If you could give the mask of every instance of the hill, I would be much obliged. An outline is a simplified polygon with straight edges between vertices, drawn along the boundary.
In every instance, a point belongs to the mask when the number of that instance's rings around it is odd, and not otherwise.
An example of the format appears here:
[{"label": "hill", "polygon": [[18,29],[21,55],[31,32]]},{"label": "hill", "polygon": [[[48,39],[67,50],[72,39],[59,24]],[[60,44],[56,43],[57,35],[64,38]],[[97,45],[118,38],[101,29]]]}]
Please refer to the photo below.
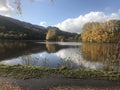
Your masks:
[{"label": "hill", "polygon": [[[5,39],[10,40],[47,40],[45,39],[50,40],[59,41],[63,41],[63,39],[72,39],[77,35],[76,33],[72,33],[63,31],[56,27],[51,27],[51,26],[46,28],[42,26],[34,25],[26,22],[20,21],[9,17],[1,16],[0,14],[0,40],[7,40]],[[54,33],[55,33],[55,38],[54,35],[51,34]],[[52,40],[51,38],[52,36]]]},{"label": "hill", "polygon": [[47,30],[46,28],[41,26],[35,25],[29,23],[23,22],[9,17],[1,16],[0,14],[0,39],[5,39],[20,40],[24,40],[22,39],[29,40],[45,40]]}]

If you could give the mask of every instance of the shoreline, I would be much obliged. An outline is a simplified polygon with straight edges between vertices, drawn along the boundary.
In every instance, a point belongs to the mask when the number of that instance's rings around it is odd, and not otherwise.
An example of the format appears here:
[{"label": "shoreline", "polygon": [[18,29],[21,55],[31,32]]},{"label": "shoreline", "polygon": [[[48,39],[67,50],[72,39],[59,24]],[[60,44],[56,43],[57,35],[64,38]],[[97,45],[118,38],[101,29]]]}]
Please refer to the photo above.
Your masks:
[{"label": "shoreline", "polygon": [[105,90],[120,90],[120,82],[109,81],[105,80],[101,80],[87,79],[75,79],[63,78],[59,78],[53,77],[49,78],[33,79],[29,79],[25,80],[21,79],[5,78],[0,77],[0,88],[3,90],[102,90],[100,89]]}]

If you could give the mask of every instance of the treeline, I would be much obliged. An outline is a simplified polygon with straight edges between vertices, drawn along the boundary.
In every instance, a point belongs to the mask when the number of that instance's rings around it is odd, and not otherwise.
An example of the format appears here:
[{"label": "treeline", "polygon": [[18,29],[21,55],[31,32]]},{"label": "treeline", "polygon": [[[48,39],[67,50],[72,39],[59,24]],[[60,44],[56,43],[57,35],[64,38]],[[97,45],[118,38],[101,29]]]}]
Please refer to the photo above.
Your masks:
[{"label": "treeline", "polygon": [[50,27],[48,28],[48,32],[46,34],[46,40],[51,41],[78,41],[89,42],[104,43],[116,43],[120,42],[120,20],[108,20],[110,21],[102,22],[90,22],[86,23],[83,27],[83,30],[81,34],[72,33],[64,32],[55,27]]},{"label": "treeline", "polygon": [[[32,32],[27,31],[26,33],[26,29],[21,29],[21,31],[13,30],[3,30],[5,31],[1,30],[0,31],[0,38],[1,40],[5,39],[10,40],[45,40],[45,34],[44,33],[42,34],[38,32],[39,33],[32,31],[34,32],[30,31]],[[24,32],[24,30],[25,30],[25,31]]]},{"label": "treeline", "polygon": [[99,43],[104,42],[108,42],[109,43],[114,42],[118,42],[116,43],[120,42],[120,20],[109,20],[111,21],[101,22],[92,22],[86,23],[83,27],[83,32],[81,33],[81,37],[83,42],[101,42]]}]

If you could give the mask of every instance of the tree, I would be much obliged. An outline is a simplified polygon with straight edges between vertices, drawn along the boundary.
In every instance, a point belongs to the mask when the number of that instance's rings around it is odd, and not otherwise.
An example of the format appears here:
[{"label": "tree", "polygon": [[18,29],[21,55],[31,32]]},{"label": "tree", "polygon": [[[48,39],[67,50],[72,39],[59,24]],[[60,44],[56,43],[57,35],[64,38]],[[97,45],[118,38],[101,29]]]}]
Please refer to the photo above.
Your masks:
[{"label": "tree", "polygon": [[48,30],[48,32],[46,36],[46,40],[49,40],[47,41],[52,40],[56,41],[58,36],[58,31],[57,33],[58,29],[59,28],[53,27],[49,27]]},{"label": "tree", "polygon": [[101,22],[92,22],[86,23],[83,27],[83,31],[81,35],[82,41],[89,42],[120,42],[120,20],[112,20],[108,21],[99,23]]},{"label": "tree", "polygon": [[[15,5],[16,5],[16,9],[18,14],[21,15],[22,13],[21,4],[21,0],[13,0]],[[49,0],[53,3],[55,1],[53,0]],[[28,0],[31,1],[35,1],[33,0]]]}]

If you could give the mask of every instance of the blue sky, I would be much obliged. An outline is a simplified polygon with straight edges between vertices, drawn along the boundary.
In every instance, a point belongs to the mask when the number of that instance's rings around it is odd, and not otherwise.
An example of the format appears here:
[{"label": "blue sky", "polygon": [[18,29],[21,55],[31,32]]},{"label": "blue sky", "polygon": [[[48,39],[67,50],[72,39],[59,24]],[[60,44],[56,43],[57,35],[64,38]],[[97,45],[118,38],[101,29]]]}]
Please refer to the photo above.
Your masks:
[{"label": "blue sky", "polygon": [[[9,12],[4,12],[4,11],[0,9],[0,14],[4,15],[8,15],[11,17],[24,21],[29,22],[34,24],[47,26],[54,25],[58,27],[63,30],[73,32],[81,32],[81,29],[84,23],[91,21],[104,21],[110,19],[119,19],[120,11],[120,0],[55,0],[55,2],[53,3],[50,2],[50,0],[34,0],[34,2],[29,2],[29,0],[21,0],[22,6],[22,16],[17,15],[14,8],[16,6],[13,4],[13,0],[4,0],[0,0],[0,8],[5,7],[10,10],[7,11]],[[9,6],[6,5],[10,4],[9,5]],[[7,3],[9,4],[5,4],[6,3]],[[9,1],[9,3],[7,2]],[[73,30],[74,29],[76,30]]]}]

